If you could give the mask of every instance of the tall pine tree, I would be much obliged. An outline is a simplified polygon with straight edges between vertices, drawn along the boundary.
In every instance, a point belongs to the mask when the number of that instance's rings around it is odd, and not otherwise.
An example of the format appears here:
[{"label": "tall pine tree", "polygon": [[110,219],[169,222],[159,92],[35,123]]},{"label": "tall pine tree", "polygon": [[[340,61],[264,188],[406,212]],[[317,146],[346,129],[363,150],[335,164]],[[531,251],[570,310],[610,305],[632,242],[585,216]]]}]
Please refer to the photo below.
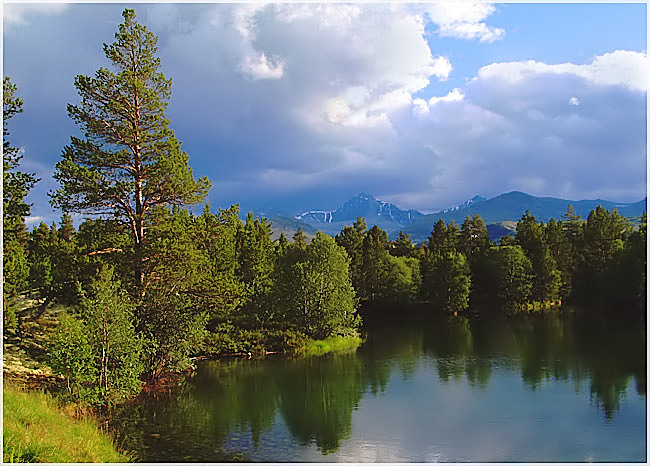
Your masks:
[{"label": "tall pine tree", "polygon": [[136,286],[141,287],[144,279],[142,266],[147,214],[155,206],[188,205],[200,202],[208,192],[210,184],[207,178],[194,179],[186,153],[181,150],[181,144],[175,137],[165,113],[171,93],[171,81],[160,72],[160,59],[156,57],[157,37],[137,22],[134,10],[126,9],[123,13],[124,20],[115,36],[115,43],[104,45],[104,52],[114,71],[101,67],[93,77],[78,75],[74,81],[81,99],[80,105],[68,105],[68,114],[83,129],[84,138],[72,137],[69,145],[64,148],[61,161],[57,163],[54,175],[62,187],[51,193],[52,205],[67,211],[116,217],[128,225],[134,242],[135,256],[134,267]]}]

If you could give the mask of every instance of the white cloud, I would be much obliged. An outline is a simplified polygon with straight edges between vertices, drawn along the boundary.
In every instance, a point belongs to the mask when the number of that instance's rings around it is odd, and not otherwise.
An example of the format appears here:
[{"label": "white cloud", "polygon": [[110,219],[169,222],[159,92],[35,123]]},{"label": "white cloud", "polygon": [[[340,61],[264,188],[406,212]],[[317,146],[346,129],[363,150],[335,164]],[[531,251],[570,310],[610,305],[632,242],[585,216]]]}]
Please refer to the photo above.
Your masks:
[{"label": "white cloud", "polygon": [[[430,202],[442,207],[453,204],[452,200],[462,201],[468,190],[468,176],[471,172],[471,188],[485,196],[495,195],[508,190],[520,190],[539,195],[563,196],[569,199],[608,198],[630,201],[642,198],[646,190],[645,92],[640,92],[642,78],[629,79],[647,59],[643,54],[628,52],[614,52],[594,59],[590,65],[567,64],[553,65],[537,62],[500,63],[486,66],[460,90],[455,90],[443,97],[434,97],[428,102],[414,101],[412,113],[416,120],[409,123],[413,128],[408,137],[419,138],[435,153],[440,169],[434,172],[428,190]],[[617,67],[633,71],[616,79],[611,70]]]},{"label": "white cloud", "polygon": [[272,56],[269,60],[263,51],[256,57],[246,56],[242,64],[242,68],[245,74],[250,78],[254,80],[265,79],[281,79],[284,73],[284,65],[281,59],[277,56]]},{"label": "white cloud", "polygon": [[631,89],[643,91],[647,90],[650,73],[650,61],[645,53],[619,50],[595,57],[591,64],[578,65],[570,63],[556,64],[548,64],[532,60],[520,62],[494,63],[481,68],[478,74],[481,79],[496,78],[511,83],[515,83],[540,74],[574,75],[585,79],[595,84],[606,85],[622,85]]},{"label": "white cloud", "polygon": [[479,3],[479,4],[456,2],[444,2],[442,3],[437,3],[427,7],[430,19],[439,26],[437,33],[442,37],[450,37],[468,40],[477,39],[482,42],[492,42],[502,39],[505,35],[505,30],[488,25],[483,21],[495,11],[495,7],[487,3]]},{"label": "white cloud", "polygon": [[430,98],[429,102],[429,106],[433,106],[440,102],[449,102],[460,101],[465,97],[461,89],[455,88],[446,95],[442,97],[434,97]]},{"label": "white cloud", "polygon": [[447,58],[443,56],[439,56],[433,60],[432,69],[432,74],[437,77],[442,81],[446,80],[451,72],[453,68],[451,62]]}]

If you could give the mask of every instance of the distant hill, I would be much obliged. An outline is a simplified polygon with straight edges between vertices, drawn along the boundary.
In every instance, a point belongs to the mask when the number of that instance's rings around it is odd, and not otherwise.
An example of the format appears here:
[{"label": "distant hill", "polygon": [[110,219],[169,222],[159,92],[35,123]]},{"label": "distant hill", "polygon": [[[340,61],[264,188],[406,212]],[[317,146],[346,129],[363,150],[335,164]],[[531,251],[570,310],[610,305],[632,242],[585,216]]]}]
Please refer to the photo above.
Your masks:
[{"label": "distant hill", "polygon": [[379,200],[367,193],[362,193],[345,202],[335,210],[313,210],[304,212],[294,218],[308,224],[317,229],[332,235],[339,233],[346,225],[352,225],[358,217],[363,217],[369,229],[375,225],[389,232],[403,228],[424,215],[424,214],[416,210],[403,210],[394,204]]},{"label": "distant hill", "polygon": [[426,240],[430,233],[434,224],[441,218],[447,223],[453,220],[460,225],[467,215],[472,216],[478,213],[487,225],[519,220],[527,209],[537,220],[546,222],[552,218],[559,219],[564,215],[569,204],[573,205],[577,213],[584,218],[600,204],[608,210],[616,207],[620,214],[626,217],[633,217],[641,215],[646,208],[646,199],[635,203],[618,203],[601,199],[573,201],[569,200],[549,197],[538,197],[517,191],[513,191],[483,201],[470,203],[466,206],[454,210],[449,209],[436,213],[423,216],[413,222],[403,230],[411,235],[414,241]]}]

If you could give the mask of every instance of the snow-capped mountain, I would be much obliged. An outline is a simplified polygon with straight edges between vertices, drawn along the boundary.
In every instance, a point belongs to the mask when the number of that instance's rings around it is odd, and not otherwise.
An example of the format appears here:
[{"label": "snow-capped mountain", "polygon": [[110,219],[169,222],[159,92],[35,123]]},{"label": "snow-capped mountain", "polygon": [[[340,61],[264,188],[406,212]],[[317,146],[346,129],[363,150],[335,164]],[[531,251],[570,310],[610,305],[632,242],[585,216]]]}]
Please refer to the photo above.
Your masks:
[{"label": "snow-capped mountain", "polygon": [[425,214],[415,210],[403,210],[394,204],[379,200],[367,193],[362,193],[345,202],[335,210],[313,210],[304,212],[294,218],[326,231],[333,229],[337,233],[344,224],[351,225],[359,217],[363,217],[368,225],[377,225],[385,229],[388,228],[392,229],[407,225]]},{"label": "snow-capped mountain", "polygon": [[463,203],[453,207],[442,210],[440,213],[445,213],[457,211],[462,209],[467,208],[476,204],[488,200],[480,195],[477,195],[472,198],[468,200]]}]

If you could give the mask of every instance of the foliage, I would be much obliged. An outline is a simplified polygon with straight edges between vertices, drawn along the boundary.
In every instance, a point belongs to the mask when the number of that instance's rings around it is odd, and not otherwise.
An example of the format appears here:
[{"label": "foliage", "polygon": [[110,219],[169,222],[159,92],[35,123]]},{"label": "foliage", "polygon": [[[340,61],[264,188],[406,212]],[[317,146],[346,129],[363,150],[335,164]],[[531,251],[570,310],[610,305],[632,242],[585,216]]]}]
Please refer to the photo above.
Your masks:
[{"label": "foliage", "polygon": [[210,266],[207,256],[199,247],[197,230],[194,226],[194,217],[184,209],[157,208],[152,212],[149,229],[152,240],[146,251],[150,259],[147,264],[146,275],[147,279],[144,285],[144,295],[139,303],[137,316],[139,329],[145,339],[146,369],[149,376],[154,378],[169,370],[183,370],[189,363],[189,358],[193,350],[199,346],[203,338],[204,327],[208,317],[204,304],[210,301],[212,289],[209,274]]},{"label": "foliage", "polygon": [[81,300],[80,307],[88,334],[88,339],[94,350],[97,369],[95,382],[102,400],[109,403],[113,403],[138,392],[141,384],[139,378],[144,370],[141,357],[142,349],[142,339],[135,333],[134,314],[135,306],[117,278],[112,267],[104,265],[91,285],[88,294]]},{"label": "foliage", "polygon": [[416,253],[416,249],[412,242],[408,233],[404,234],[401,230],[397,239],[397,240],[390,242],[389,247],[389,253],[396,257],[415,257]]},{"label": "foliage", "polygon": [[3,79],[3,237],[5,241],[24,227],[23,221],[30,211],[30,205],[26,203],[24,199],[38,180],[35,175],[22,172],[17,169],[23,156],[20,149],[12,146],[8,138],[9,134],[8,125],[9,120],[23,111],[23,101],[16,95],[17,86],[11,82],[10,78],[6,76]]},{"label": "foliage", "polygon": [[521,246],[516,245],[491,248],[489,252],[488,259],[490,265],[489,273],[492,278],[492,285],[501,304],[510,310],[519,308],[530,300],[533,284],[532,265]]},{"label": "foliage", "polygon": [[400,256],[388,256],[386,259],[386,267],[383,279],[384,284],[383,291],[383,296],[385,300],[391,300],[406,303],[413,302],[419,297],[421,285],[420,261],[416,257]]},{"label": "foliage", "polygon": [[530,215],[529,211],[526,211],[517,225],[516,241],[523,249],[527,256],[531,261],[534,278],[532,293],[533,299],[540,301],[557,299],[559,296],[559,291],[561,284],[561,274],[557,268],[555,259],[551,253],[548,244],[546,234],[548,230],[541,224],[537,222],[534,216]]},{"label": "foliage", "polygon": [[345,249],[350,261],[350,265],[351,281],[354,288],[359,294],[362,289],[364,281],[363,271],[362,267],[363,261],[363,243],[364,233],[366,229],[366,224],[363,218],[358,217],[351,227],[346,225],[343,229],[335,238],[336,243]]},{"label": "foliage", "polygon": [[353,352],[361,345],[362,339],[357,336],[335,336],[333,337],[329,337],[323,340],[310,340],[301,348],[301,352],[308,356],[320,356],[328,353]]},{"label": "foliage", "polygon": [[294,353],[304,346],[308,339],[306,335],[299,331],[288,329],[247,329],[228,323],[220,323],[211,331],[207,332],[204,342],[203,353],[210,355],[223,355],[242,354],[257,355],[269,353]]},{"label": "foliage", "polygon": [[[247,216],[244,226],[239,228],[236,237],[236,245],[235,252],[238,260],[237,275],[246,288],[250,301],[244,309],[246,315],[241,317],[251,322],[259,323],[265,306],[264,300],[271,287],[271,276],[275,260],[275,249],[270,238],[271,234],[270,225],[265,218],[261,219],[254,217],[251,211]],[[303,248],[306,244],[304,238],[298,235],[301,231],[294,238],[296,244]]]},{"label": "foliage", "polygon": [[94,385],[97,373],[96,356],[88,334],[88,330],[82,321],[62,311],[59,315],[59,324],[55,331],[51,340],[51,345],[49,349],[49,364],[54,372],[64,376],[68,393],[73,398],[77,400],[95,401],[97,394]]},{"label": "foliage", "polygon": [[611,277],[616,256],[622,252],[626,241],[631,231],[631,227],[625,218],[621,217],[615,209],[610,212],[599,206],[591,212],[583,226],[581,239],[582,245],[578,261],[578,274],[577,293],[583,297],[594,295],[593,290],[612,290],[613,284]]},{"label": "foliage", "polygon": [[457,312],[465,310],[468,306],[472,280],[469,264],[465,256],[461,253],[453,251],[442,253],[434,253],[428,252],[425,257],[423,267],[428,271],[425,276],[427,280],[423,280],[423,294],[432,301],[440,305],[443,310],[450,312]]},{"label": "foliage", "polygon": [[474,262],[486,253],[491,244],[486,226],[484,222],[478,214],[472,217],[467,216],[461,227],[458,242],[458,250],[465,255],[470,262]]},{"label": "foliage", "polygon": [[29,264],[26,251],[27,239],[24,221],[30,210],[30,205],[25,202],[25,198],[34,185],[38,180],[35,175],[22,172],[17,169],[22,155],[19,149],[10,145],[8,123],[11,118],[23,111],[23,101],[16,95],[17,86],[12,83],[9,77],[4,76],[3,81],[3,308],[4,324],[11,328],[16,326],[14,302],[18,294],[28,289]]},{"label": "foliage", "polygon": [[285,322],[291,327],[298,329],[313,338],[323,338],[333,335],[355,334],[360,321],[355,311],[356,300],[349,276],[349,259],[343,248],[337,245],[331,237],[319,232],[302,254],[298,245],[294,244],[290,246],[285,257],[279,258],[274,277],[274,292],[272,298],[274,310],[274,322]]}]

